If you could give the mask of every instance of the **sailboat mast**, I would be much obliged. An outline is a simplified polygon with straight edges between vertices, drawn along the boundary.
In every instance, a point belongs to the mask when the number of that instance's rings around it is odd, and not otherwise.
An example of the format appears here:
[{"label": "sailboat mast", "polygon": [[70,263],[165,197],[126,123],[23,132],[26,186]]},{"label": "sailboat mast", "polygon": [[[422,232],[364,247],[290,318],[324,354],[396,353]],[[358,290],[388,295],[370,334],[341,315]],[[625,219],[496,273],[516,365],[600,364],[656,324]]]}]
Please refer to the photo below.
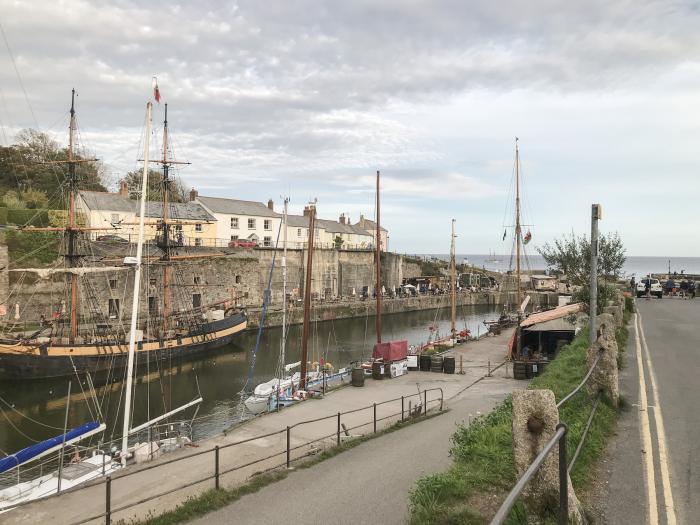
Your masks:
[{"label": "sailboat mast", "polygon": [[126,465],[129,429],[131,417],[131,405],[134,362],[139,301],[142,256],[144,239],[146,202],[148,185],[149,153],[151,129],[152,104],[149,100],[147,107],[144,154],[144,161],[140,207],[139,225],[137,246],[130,327],[127,363],[126,388],[123,423],[121,459],[122,465]]},{"label": "sailboat mast", "polygon": [[286,319],[287,309],[287,266],[286,262],[287,258],[287,232],[288,210],[288,205],[289,199],[285,198],[284,202],[283,223],[283,244],[282,267],[283,286],[282,289],[283,292],[282,297],[283,301],[282,318],[281,357],[281,363],[283,367],[286,360],[286,337],[287,323]]},{"label": "sailboat mast", "polygon": [[523,299],[522,294],[521,271],[521,251],[522,235],[520,219],[521,221],[520,194],[520,165],[519,156],[518,139],[517,136],[515,140],[516,152],[516,220],[515,224],[516,246],[516,265],[517,287],[517,308],[519,309]]},{"label": "sailboat mast", "polygon": [[315,217],[316,211],[314,203],[309,206],[309,228],[307,248],[307,260],[305,284],[304,297],[304,311],[302,337],[302,347],[300,376],[300,389],[305,391],[306,385],[308,350],[308,343],[310,324],[311,286],[312,274],[313,252],[314,239]]},{"label": "sailboat mast", "polygon": [[452,219],[451,247],[450,258],[451,284],[451,330],[452,338],[456,339],[456,266],[455,243],[455,219]]},{"label": "sailboat mast", "polygon": [[380,171],[377,169],[376,176],[376,233],[375,237],[376,273],[376,283],[375,287],[376,299],[376,310],[375,323],[377,343],[382,343],[382,330],[381,307],[382,303],[381,298],[381,243],[380,216]]},{"label": "sailboat mast", "polygon": [[169,328],[169,318],[171,310],[171,293],[170,289],[171,273],[171,268],[169,264],[170,257],[169,214],[169,185],[170,181],[169,176],[168,149],[168,129],[167,110],[168,106],[166,102],[164,106],[163,153],[162,167],[163,169],[163,198],[162,227],[163,239],[162,248],[164,252],[162,260],[166,262],[163,266],[163,331],[167,332]]},{"label": "sailboat mast", "polygon": [[[77,266],[76,245],[77,235],[75,211],[75,196],[77,187],[76,174],[76,164],[74,156],[74,136],[76,127],[74,101],[75,97],[75,89],[72,90],[69,130],[68,165],[69,171],[69,222],[67,232],[67,253],[68,263],[71,268]],[[70,279],[70,325],[69,342],[74,343],[78,333],[77,310],[77,298],[78,278],[76,274],[71,274]]]}]

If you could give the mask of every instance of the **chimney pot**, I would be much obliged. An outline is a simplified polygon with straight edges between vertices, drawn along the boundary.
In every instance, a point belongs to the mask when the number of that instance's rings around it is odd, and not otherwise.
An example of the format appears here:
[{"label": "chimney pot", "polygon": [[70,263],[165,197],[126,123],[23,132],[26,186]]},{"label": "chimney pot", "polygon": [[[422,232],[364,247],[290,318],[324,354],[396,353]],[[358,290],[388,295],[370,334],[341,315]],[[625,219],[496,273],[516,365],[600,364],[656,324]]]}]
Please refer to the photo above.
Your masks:
[{"label": "chimney pot", "polygon": [[193,187],[190,191],[189,195],[190,199],[188,200],[193,201],[198,197],[198,191]]},{"label": "chimney pot", "polygon": [[274,211],[274,204],[272,199],[269,199],[267,205],[268,209]]},{"label": "chimney pot", "polygon": [[339,223],[343,225],[347,224],[346,223],[346,219],[344,214],[341,214],[339,218]]}]

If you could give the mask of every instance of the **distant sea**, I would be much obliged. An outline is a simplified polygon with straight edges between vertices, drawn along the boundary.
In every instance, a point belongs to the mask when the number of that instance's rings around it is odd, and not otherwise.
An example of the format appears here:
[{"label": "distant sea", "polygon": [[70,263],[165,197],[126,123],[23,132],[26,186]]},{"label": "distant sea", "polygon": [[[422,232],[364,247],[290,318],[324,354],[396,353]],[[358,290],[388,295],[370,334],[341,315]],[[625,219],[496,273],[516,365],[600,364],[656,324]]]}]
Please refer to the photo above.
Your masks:
[{"label": "distant sea", "polygon": [[[623,271],[625,276],[634,275],[638,276],[650,273],[668,273],[669,263],[672,272],[695,274],[700,274],[700,257],[672,257],[650,256],[628,256]],[[458,254],[457,263],[467,262],[471,265],[484,268],[493,271],[506,271],[515,265],[511,264],[510,255]],[[535,271],[544,271],[546,267],[545,260],[538,254],[528,255],[529,269]],[[448,254],[434,254],[433,256],[443,259],[450,259]],[[528,269],[527,264],[524,269]]]}]

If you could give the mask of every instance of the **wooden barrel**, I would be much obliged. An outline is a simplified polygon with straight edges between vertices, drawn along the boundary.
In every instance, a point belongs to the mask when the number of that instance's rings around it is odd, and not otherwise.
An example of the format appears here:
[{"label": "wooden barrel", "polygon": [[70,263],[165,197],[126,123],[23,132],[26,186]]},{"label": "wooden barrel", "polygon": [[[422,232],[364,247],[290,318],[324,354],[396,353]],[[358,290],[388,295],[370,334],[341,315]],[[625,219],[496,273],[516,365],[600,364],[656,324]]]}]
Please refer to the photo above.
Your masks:
[{"label": "wooden barrel", "polygon": [[455,357],[451,356],[445,356],[443,362],[443,369],[444,373],[449,374],[454,374],[455,372]]},{"label": "wooden barrel", "polygon": [[527,363],[523,362],[513,361],[513,375],[514,379],[527,379]]},{"label": "wooden barrel", "polygon": [[430,371],[431,367],[431,356],[429,355],[420,355],[419,360],[419,367],[420,371]]},{"label": "wooden barrel", "polygon": [[435,355],[431,356],[431,365],[430,370],[433,372],[438,372],[442,373],[443,371],[443,365],[444,361],[443,356],[438,355]]},{"label": "wooden barrel", "polygon": [[383,379],[383,375],[384,363],[375,361],[372,365],[372,375],[373,379],[378,380],[379,380]]},{"label": "wooden barrel", "polygon": [[353,368],[351,375],[351,384],[356,387],[363,387],[364,385],[365,376],[364,369],[360,368]]}]

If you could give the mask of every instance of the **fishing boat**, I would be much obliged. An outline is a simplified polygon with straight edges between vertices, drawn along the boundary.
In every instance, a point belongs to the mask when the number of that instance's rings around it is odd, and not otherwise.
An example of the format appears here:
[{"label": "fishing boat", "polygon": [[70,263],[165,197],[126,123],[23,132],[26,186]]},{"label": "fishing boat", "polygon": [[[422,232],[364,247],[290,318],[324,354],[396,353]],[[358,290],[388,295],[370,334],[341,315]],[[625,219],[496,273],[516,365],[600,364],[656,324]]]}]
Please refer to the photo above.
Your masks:
[{"label": "fishing boat", "polygon": [[[67,225],[59,227],[41,228],[27,227],[22,230],[34,232],[49,231],[62,233],[62,266],[53,268],[12,268],[10,272],[47,279],[64,279],[66,292],[61,308],[52,319],[19,319],[20,307],[17,303],[14,319],[10,316],[0,328],[0,379],[27,380],[120,369],[126,366],[129,334],[104,308],[94,296],[94,278],[134,272],[133,257],[127,257],[115,264],[100,265],[86,254],[92,253],[90,235],[98,231],[119,232],[120,224],[113,224],[109,227],[87,228],[79,223],[76,205],[81,195],[76,169],[81,163],[97,160],[80,158],[74,151],[76,127],[75,94],[73,89],[71,103],[67,160],[52,163],[68,165],[67,194]],[[178,255],[173,253],[173,247],[178,245],[177,232],[188,222],[177,217],[175,204],[169,201],[172,167],[180,163],[170,157],[166,103],[163,130],[162,157],[156,161],[162,168],[162,203],[149,203],[149,210],[158,209],[156,246],[160,253],[146,260],[152,272],[160,272],[162,280],[162,295],[155,299],[160,302],[159,314],[140,321],[136,331],[138,363],[142,364],[189,355],[226,345],[247,326],[246,314],[227,301],[208,305],[177,305],[172,292],[173,282],[179,260],[206,259],[213,255]],[[13,304],[11,297],[4,300],[4,304]]]}]

